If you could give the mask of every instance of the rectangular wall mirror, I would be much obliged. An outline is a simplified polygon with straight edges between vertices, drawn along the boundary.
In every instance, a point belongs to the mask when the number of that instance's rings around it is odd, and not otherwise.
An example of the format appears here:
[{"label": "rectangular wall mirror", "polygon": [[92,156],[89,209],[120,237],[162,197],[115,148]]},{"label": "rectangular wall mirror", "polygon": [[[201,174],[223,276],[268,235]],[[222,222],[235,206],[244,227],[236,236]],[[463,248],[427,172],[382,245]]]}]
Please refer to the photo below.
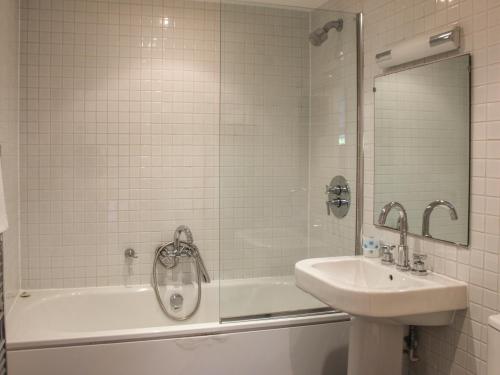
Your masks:
[{"label": "rectangular wall mirror", "polygon": [[[374,82],[375,104],[375,165],[374,188],[374,223],[378,226],[378,216],[384,205],[392,201],[400,202],[407,209],[409,233],[465,246],[469,245],[469,206],[470,158],[470,54],[455,57],[376,77]],[[397,210],[392,210],[385,227],[395,229],[399,227]]]}]

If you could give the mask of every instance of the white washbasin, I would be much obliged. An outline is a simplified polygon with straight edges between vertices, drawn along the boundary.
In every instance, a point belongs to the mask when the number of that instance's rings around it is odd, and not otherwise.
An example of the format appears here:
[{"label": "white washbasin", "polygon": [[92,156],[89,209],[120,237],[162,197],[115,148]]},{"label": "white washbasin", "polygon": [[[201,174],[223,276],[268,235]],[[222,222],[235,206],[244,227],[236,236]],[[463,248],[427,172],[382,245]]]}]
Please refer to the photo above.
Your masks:
[{"label": "white washbasin", "polygon": [[467,304],[467,291],[465,283],[433,273],[426,276],[415,276],[408,272],[400,272],[393,266],[386,266],[381,264],[379,259],[370,259],[358,256],[346,257],[308,259],[298,262],[295,267],[296,285],[323,302],[335,308],[359,317],[385,319],[398,323],[408,325],[446,325],[452,322],[455,311],[465,309]]}]

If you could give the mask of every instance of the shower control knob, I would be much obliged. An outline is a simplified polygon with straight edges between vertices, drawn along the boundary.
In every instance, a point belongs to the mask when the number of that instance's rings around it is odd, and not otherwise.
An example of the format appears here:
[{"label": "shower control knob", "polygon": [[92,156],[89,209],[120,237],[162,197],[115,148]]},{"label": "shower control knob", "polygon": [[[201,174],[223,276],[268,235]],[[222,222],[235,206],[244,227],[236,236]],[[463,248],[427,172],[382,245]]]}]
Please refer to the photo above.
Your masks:
[{"label": "shower control knob", "polygon": [[348,192],[348,188],[349,187],[345,186],[338,185],[333,188],[334,190],[334,194],[339,195],[343,194]]},{"label": "shower control knob", "polygon": [[350,203],[350,201],[345,199],[341,199],[339,198],[334,200],[330,202],[336,207],[341,208],[339,207],[348,206]]},{"label": "shower control knob", "polygon": [[335,208],[347,207],[350,205],[350,201],[349,200],[337,198],[326,202],[327,210],[327,214],[330,216],[332,212],[332,207]]},{"label": "shower control knob", "polygon": [[339,185],[334,186],[326,185],[326,194],[331,194],[336,195],[338,196],[348,192],[349,191],[347,186],[343,186]]}]

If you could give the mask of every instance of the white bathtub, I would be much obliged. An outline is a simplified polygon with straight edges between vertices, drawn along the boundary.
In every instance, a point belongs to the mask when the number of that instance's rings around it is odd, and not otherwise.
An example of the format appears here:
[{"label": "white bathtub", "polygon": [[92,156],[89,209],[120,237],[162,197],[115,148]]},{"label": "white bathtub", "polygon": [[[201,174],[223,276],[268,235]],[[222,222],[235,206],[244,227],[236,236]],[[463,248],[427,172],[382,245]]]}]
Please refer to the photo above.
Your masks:
[{"label": "white bathtub", "polygon": [[[177,322],[166,317],[158,305],[150,286],[46,290],[32,290],[29,298],[18,298],[7,317],[7,340],[9,375],[15,375],[88,375],[219,374],[249,374],[340,375],[346,373],[347,350],[349,319],[347,315],[339,313],[323,313],[312,316],[297,316],[219,323],[219,283],[215,282],[203,286],[203,296],[199,311],[189,321]],[[291,279],[266,278],[223,281],[220,290],[220,303],[223,316],[230,317],[245,315],[253,316],[307,308],[319,308],[324,306],[295,287]]]}]

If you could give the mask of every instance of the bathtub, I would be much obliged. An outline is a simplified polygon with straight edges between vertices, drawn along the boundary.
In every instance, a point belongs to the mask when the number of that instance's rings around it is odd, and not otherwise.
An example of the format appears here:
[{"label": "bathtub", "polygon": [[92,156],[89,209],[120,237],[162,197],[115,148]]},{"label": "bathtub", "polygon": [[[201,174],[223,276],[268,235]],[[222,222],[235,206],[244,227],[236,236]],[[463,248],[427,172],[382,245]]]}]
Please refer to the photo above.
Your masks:
[{"label": "bathtub", "polygon": [[[160,309],[151,286],[113,287],[28,291],[29,297],[17,299],[7,317],[7,356],[10,375],[95,375],[218,374],[243,374],[346,375],[349,318],[346,314],[325,310],[325,306],[296,288],[291,278],[263,278],[215,282],[203,285],[202,302],[198,311],[189,321],[179,322],[167,318]],[[315,310],[316,314],[298,314],[286,316],[283,312],[300,310],[305,307]],[[219,309],[224,319],[220,320]],[[235,319],[243,315],[247,318]]]}]

